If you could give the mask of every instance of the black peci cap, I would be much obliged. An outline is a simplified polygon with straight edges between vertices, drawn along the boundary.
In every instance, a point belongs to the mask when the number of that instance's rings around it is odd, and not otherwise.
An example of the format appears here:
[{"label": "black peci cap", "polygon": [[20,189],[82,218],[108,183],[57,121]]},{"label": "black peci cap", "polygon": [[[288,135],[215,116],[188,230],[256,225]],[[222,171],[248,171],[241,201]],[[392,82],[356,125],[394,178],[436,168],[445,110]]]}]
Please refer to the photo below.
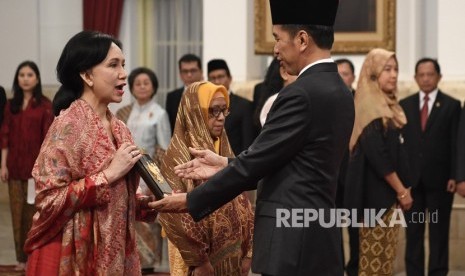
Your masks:
[{"label": "black peci cap", "polygon": [[307,25],[314,25],[333,26],[337,12],[339,0],[270,0],[270,4],[272,20],[273,25],[284,25],[288,24]]},{"label": "black peci cap", "polygon": [[230,75],[230,72],[227,64],[225,60],[221,59],[212,59],[214,60],[210,60],[207,65],[207,74],[208,74],[212,71],[220,69],[222,69],[226,70],[227,74]]}]

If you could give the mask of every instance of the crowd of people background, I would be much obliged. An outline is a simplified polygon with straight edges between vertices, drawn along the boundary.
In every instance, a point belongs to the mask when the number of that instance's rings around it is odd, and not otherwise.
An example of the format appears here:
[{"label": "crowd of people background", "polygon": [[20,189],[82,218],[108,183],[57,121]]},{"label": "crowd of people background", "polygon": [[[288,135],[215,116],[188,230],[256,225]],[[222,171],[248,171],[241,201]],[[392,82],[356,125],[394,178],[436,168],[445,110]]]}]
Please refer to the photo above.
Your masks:
[{"label": "crowd of people background", "polygon": [[[349,275],[392,275],[399,227],[349,227],[349,259],[344,261],[341,232],[338,228],[295,229],[272,232],[276,208],[323,208],[388,209],[381,219],[387,222],[399,207],[407,217],[405,261],[407,275],[444,275],[448,274],[450,221],[454,192],[465,197],[465,142],[465,114],[460,102],[437,88],[442,76],[439,61],[428,56],[417,61],[414,78],[420,91],[398,100],[398,69],[402,64],[393,52],[378,48],[368,52],[358,75],[350,59],[332,60],[330,54],[338,0],[313,8],[319,12],[309,18],[272,0],[273,33],[277,42],[272,60],[263,81],[255,86],[252,102],[231,91],[232,76],[226,60],[219,58],[208,61],[205,81],[200,57],[191,53],[184,54],[178,61],[179,76],[184,85],[168,93],[165,108],[153,98],[159,86],[156,74],[150,68],[140,67],[127,72],[121,42],[104,33],[84,31],[73,36],[65,46],[57,66],[57,75],[61,86],[52,101],[43,95],[39,67],[32,61],[20,62],[14,75],[10,98],[0,86],[1,154],[1,178],[8,186],[18,272],[26,270],[28,275],[139,275],[144,267],[159,265],[162,257],[162,237],[167,235],[171,275],[247,275],[249,270],[266,275],[340,275],[345,271]],[[142,153],[149,153],[177,195],[155,202],[147,187],[132,168]],[[438,223],[413,223],[409,217],[418,212],[438,212]],[[111,114],[108,104],[121,102],[126,83],[134,101]],[[246,193],[249,189],[258,189],[255,210]],[[429,230],[429,257],[425,267],[425,227]],[[186,169],[186,164],[202,170],[202,176]],[[297,3],[303,12],[315,4]],[[35,187],[35,202],[30,201],[31,182]]]}]

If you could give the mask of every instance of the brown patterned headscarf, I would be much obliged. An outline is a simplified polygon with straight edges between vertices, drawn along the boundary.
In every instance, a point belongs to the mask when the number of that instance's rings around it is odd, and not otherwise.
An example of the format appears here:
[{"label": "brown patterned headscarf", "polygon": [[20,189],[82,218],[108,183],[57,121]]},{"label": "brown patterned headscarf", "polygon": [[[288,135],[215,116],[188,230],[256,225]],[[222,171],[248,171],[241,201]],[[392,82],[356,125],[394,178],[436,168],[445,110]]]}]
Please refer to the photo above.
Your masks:
[{"label": "brown patterned headscarf", "polygon": [[[214,94],[218,91],[223,92],[229,108],[229,97],[226,89],[222,86],[218,86],[206,81],[202,82],[196,82],[188,86],[182,97],[177,115],[174,133],[161,165],[161,170],[169,185],[175,190],[180,190],[184,192],[190,192],[194,187],[192,180],[187,180],[179,178],[174,172],[173,168],[178,165],[193,160],[188,150],[189,147],[204,149],[208,149],[215,152],[214,141],[207,126],[205,115],[206,110],[200,106],[209,106]],[[224,129],[219,139],[220,145],[218,154],[227,157],[233,157],[234,155],[230,147],[228,139]],[[200,104],[199,98],[206,103]],[[200,90],[203,95],[199,97]]]},{"label": "brown patterned headscarf", "polygon": [[[168,237],[169,242],[170,272],[177,275],[186,275],[188,267],[201,265],[208,258],[214,269],[216,275],[240,275],[241,261],[245,256],[252,256],[253,210],[245,194],[241,194],[237,197],[199,222],[194,222],[191,216],[186,213],[160,213],[158,217]],[[197,82],[188,86],[182,97],[178,111],[173,136],[161,166],[162,173],[173,190],[180,190],[184,192],[189,192],[200,183],[180,178],[173,173],[175,166],[193,159],[188,150],[189,147],[205,149],[215,151],[213,138],[208,128],[207,123],[209,117],[208,108],[213,98],[225,96],[227,106],[229,103],[229,96],[225,87],[215,85],[209,82]],[[230,146],[224,129],[217,140],[219,156],[234,157]]]},{"label": "brown patterned headscarf", "polygon": [[393,93],[386,93],[382,91],[378,83],[378,79],[384,68],[388,60],[392,57],[396,58],[394,52],[379,48],[375,48],[368,53],[362,66],[354,99],[355,103],[355,118],[354,127],[350,141],[349,147],[351,152],[364,128],[375,119],[382,118],[384,125],[391,124],[398,128],[402,128],[407,122],[406,116],[397,99],[397,87]]}]

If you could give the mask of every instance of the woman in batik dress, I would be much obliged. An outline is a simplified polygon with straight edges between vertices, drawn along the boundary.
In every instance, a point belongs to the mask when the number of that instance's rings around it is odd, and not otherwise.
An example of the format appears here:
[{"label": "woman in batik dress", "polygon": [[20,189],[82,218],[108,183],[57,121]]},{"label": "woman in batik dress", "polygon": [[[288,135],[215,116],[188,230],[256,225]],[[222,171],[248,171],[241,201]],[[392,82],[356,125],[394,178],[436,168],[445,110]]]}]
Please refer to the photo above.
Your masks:
[{"label": "woman in batik dress", "polygon": [[[173,214],[167,213],[160,215],[160,221],[166,232],[169,240],[170,269],[171,275],[186,275],[190,271],[207,275],[247,275],[250,269],[252,249],[253,213],[250,202],[244,193],[237,197],[198,223],[194,222],[189,214]],[[225,117],[229,114],[229,95],[224,87],[215,85],[209,82],[198,82],[190,85],[183,95],[178,112],[173,136],[161,166],[162,172],[173,190],[189,192],[201,183],[179,178],[174,172],[174,167],[192,159],[188,149],[189,147],[209,149],[222,156],[233,157],[233,153],[229,144],[224,128]]]},{"label": "woman in batik dress", "polygon": [[407,123],[406,117],[397,99],[398,64],[394,53],[386,50],[377,48],[370,51],[366,57],[361,70],[355,97],[355,121],[349,147],[351,154],[347,174],[344,200],[347,207],[358,211],[357,217],[369,221],[370,217],[363,217],[365,210],[373,210],[377,212],[382,212],[382,220],[387,227],[378,222],[361,227],[359,233],[359,262],[358,275],[362,276],[377,275],[392,275],[395,256],[397,249],[397,240],[400,223],[390,223],[403,210],[408,210],[412,204],[412,200],[409,189],[407,157],[401,132],[402,127]]}]

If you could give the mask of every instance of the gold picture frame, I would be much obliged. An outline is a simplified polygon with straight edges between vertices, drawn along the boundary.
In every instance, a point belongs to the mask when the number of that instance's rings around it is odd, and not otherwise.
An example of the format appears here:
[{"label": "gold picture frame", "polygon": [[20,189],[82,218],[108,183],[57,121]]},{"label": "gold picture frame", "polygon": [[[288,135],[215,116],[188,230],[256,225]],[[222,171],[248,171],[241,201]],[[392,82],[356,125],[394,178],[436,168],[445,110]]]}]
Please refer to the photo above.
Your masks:
[{"label": "gold picture frame", "polygon": [[[375,2],[374,9],[370,12],[374,13],[374,29],[370,30],[354,31],[346,30],[343,32],[335,31],[335,41],[332,50],[332,54],[365,54],[374,48],[380,47],[388,50],[395,51],[395,36],[396,14],[396,0],[361,0],[357,2]],[[273,54],[274,40],[272,34],[272,27],[270,10],[268,0],[255,0],[255,54]],[[357,7],[364,7],[363,4]],[[363,16],[358,13],[357,16]],[[342,12],[340,8],[338,12]]]}]

